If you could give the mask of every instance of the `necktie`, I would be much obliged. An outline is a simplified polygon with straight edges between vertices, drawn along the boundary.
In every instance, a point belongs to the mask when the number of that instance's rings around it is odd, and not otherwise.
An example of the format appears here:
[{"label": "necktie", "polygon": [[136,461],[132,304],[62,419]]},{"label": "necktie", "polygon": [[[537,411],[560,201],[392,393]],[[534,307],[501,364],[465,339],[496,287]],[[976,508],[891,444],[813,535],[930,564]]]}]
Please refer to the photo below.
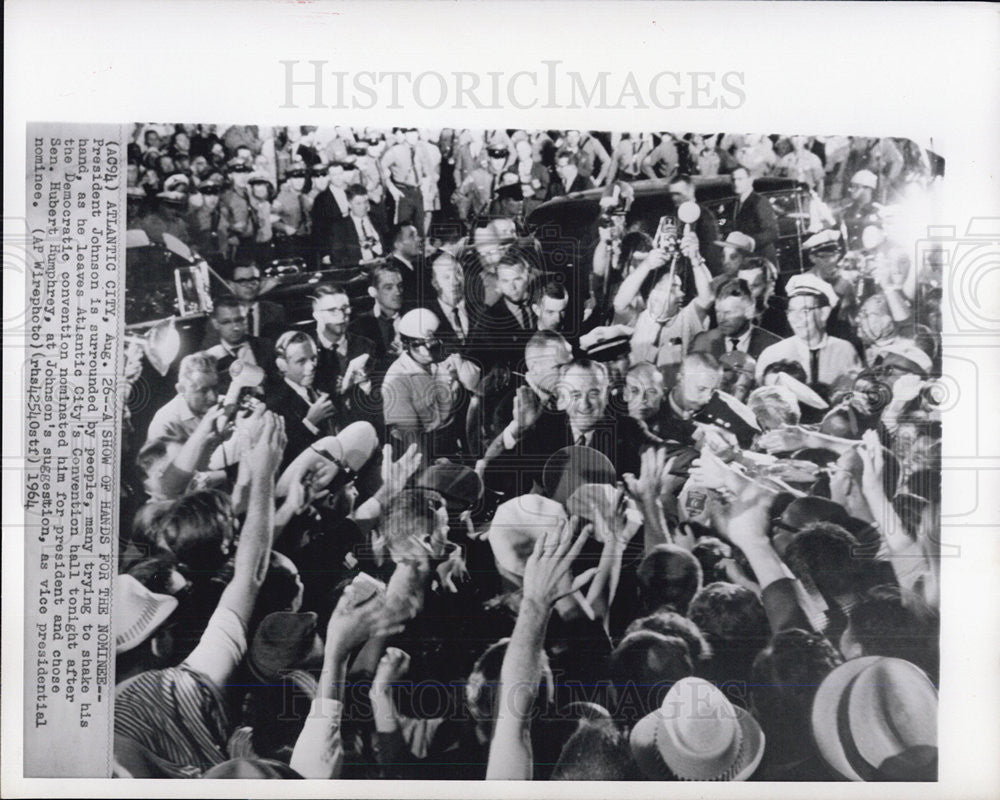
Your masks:
[{"label": "necktie", "polygon": [[819,349],[810,350],[810,383],[814,384],[818,382],[820,351]]},{"label": "necktie", "polygon": [[415,146],[410,146],[410,155],[413,174],[414,175],[415,185],[419,186],[421,183],[421,176],[416,156]]},{"label": "necktie", "polygon": [[586,446],[587,443],[586,438],[587,440],[586,434],[580,434],[575,441],[575,446]]},{"label": "necktie", "polygon": [[459,339],[464,340],[465,333],[461,323],[461,318],[457,307],[452,307],[452,317],[453,315],[452,323],[454,330]]},{"label": "necktie", "polygon": [[659,348],[661,340],[665,326],[665,323],[659,323],[659,325],[656,336],[653,343],[653,348]]},{"label": "necktie", "polygon": [[254,305],[249,307],[247,317],[247,323],[248,329],[253,336],[259,336],[259,332],[257,328],[257,316],[255,313]]},{"label": "necktie", "polygon": [[739,337],[730,337],[731,347],[731,351],[737,351],[738,349]]}]

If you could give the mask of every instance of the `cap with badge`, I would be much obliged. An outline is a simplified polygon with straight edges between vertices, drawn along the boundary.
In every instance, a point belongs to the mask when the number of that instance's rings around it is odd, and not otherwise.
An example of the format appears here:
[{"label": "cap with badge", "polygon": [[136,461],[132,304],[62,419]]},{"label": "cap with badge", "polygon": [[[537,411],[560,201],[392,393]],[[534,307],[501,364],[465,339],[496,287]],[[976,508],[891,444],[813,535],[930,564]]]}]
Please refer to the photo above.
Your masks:
[{"label": "cap with badge", "polygon": [[322,162],[312,165],[311,170],[311,174],[315,177],[319,177],[328,175],[329,170],[329,166]]},{"label": "cap with badge", "polygon": [[218,194],[223,191],[225,184],[225,177],[220,173],[214,172],[209,175],[197,185],[197,192],[204,194]]},{"label": "cap with badge", "polygon": [[815,297],[831,307],[835,306],[838,301],[838,296],[831,285],[812,273],[804,273],[791,276],[785,287],[786,296],[790,299],[796,296],[811,296]]},{"label": "cap with badge", "polygon": [[865,187],[873,190],[877,189],[878,179],[877,175],[869,170],[864,169],[854,173],[849,184],[853,185]]},{"label": "cap with badge", "polygon": [[239,157],[234,157],[227,162],[227,168],[230,173],[249,173],[253,172],[253,168],[243,159]]},{"label": "cap with badge", "polygon": [[616,325],[598,327],[580,337],[580,349],[584,351],[589,359],[600,362],[609,362],[628,354],[631,348],[631,339],[634,332],[633,328],[620,324]]},{"label": "cap with badge", "polygon": [[492,146],[487,147],[487,153],[490,158],[507,158],[509,154],[508,150],[506,147],[490,145]]},{"label": "cap with badge", "polygon": [[752,255],[755,251],[756,243],[752,237],[738,231],[734,231],[727,235],[726,240],[716,240],[714,244],[721,247],[735,249],[748,255]]},{"label": "cap with badge", "polygon": [[836,252],[841,249],[841,236],[838,231],[831,229],[826,229],[814,234],[802,242],[802,253],[817,254],[822,254]]},{"label": "cap with badge", "polygon": [[163,188],[164,192],[187,192],[190,187],[190,179],[182,173],[176,173],[167,177],[164,181]]},{"label": "cap with badge", "polygon": [[929,355],[913,341],[905,339],[899,339],[881,347],[875,365],[883,367],[889,365],[897,366],[920,375],[925,378],[929,376],[933,368],[933,363]]},{"label": "cap with badge", "polygon": [[416,487],[435,491],[443,496],[449,509],[465,510],[473,507],[481,497],[484,490],[483,483],[479,475],[469,467],[447,461],[442,461],[432,465],[421,474],[415,483]]}]

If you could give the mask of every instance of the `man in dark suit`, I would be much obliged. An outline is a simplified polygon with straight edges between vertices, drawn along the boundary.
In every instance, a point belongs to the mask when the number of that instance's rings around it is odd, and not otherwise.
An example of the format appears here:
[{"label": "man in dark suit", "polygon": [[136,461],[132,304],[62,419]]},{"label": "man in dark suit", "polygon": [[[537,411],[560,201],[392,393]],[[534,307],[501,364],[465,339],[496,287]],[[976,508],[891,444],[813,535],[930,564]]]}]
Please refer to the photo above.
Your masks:
[{"label": "man in dark suit", "polygon": [[[699,218],[692,224],[692,231],[697,236],[700,253],[705,260],[713,277],[722,273],[723,267],[722,251],[717,242],[721,237],[717,220],[713,212],[707,208],[701,206]],[[690,176],[682,173],[677,175],[670,181],[669,190],[674,205],[679,208],[683,202],[696,202],[695,187]]]},{"label": "man in dark suit", "polygon": [[247,306],[237,298],[230,296],[224,296],[215,300],[210,325],[215,331],[220,341],[204,351],[216,359],[218,378],[217,388],[220,394],[227,392],[231,381],[230,367],[237,360],[263,369],[269,382],[276,382],[280,377],[276,368],[274,345],[272,340],[262,337],[253,337],[248,335],[247,326]]},{"label": "man in dark suit", "polygon": [[435,314],[440,322],[437,332],[438,337],[450,352],[463,352],[472,332],[472,322],[466,306],[464,272],[461,265],[454,256],[445,251],[439,251],[430,263],[430,281],[435,297],[424,305]]},{"label": "man in dark suit", "polygon": [[398,268],[388,262],[376,265],[372,270],[370,278],[369,295],[374,301],[373,309],[353,318],[348,327],[349,335],[359,336],[374,343],[372,374],[383,372],[401,352],[401,348],[397,329],[399,317],[403,306],[403,278]]},{"label": "man in dark suit", "polygon": [[284,417],[287,442],[282,462],[283,469],[300,453],[320,438],[335,433],[332,417],[335,413],[335,407],[328,393],[317,391],[314,385],[318,360],[316,346],[311,337],[303,331],[289,331],[282,335],[276,343],[276,364],[283,379],[266,392],[265,400],[267,407]]},{"label": "man in dark suit", "polygon": [[752,323],[755,313],[755,304],[749,285],[743,280],[737,278],[726,281],[718,287],[714,309],[716,321],[716,327],[695,335],[689,352],[709,353],[718,358],[734,350],[747,354],[756,359],[765,348],[780,341],[780,337]]},{"label": "man in dark suit", "polygon": [[[350,318],[350,301],[343,289],[325,284],[316,289],[313,301],[313,316],[316,323],[317,359],[313,384],[316,389],[329,394],[336,410],[335,425],[339,428],[358,420],[372,421],[381,417],[381,411],[374,408],[370,396],[371,388],[369,376],[376,347],[372,341],[347,331]],[[368,357],[361,369],[349,370],[349,364],[363,355]]]},{"label": "man in dark suit", "polygon": [[558,179],[549,183],[547,199],[595,188],[591,178],[580,174],[578,164],[574,154],[566,150],[561,150],[556,154],[555,169]]},{"label": "man in dark suit", "polygon": [[400,223],[392,228],[387,239],[391,252],[386,261],[387,265],[398,270],[402,277],[403,311],[424,306],[428,300],[434,296],[425,273],[422,259],[423,253],[423,245],[418,229],[411,223]]},{"label": "man in dark suit", "polygon": [[336,266],[354,266],[360,263],[372,261],[382,256],[384,252],[383,232],[379,231],[369,213],[370,207],[366,188],[360,184],[353,184],[346,189],[350,213],[334,222],[331,233],[330,255],[331,263]]},{"label": "man in dark suit", "polygon": [[516,370],[522,359],[525,345],[536,329],[536,319],[530,305],[530,268],[524,256],[516,250],[509,250],[497,266],[497,283],[501,296],[499,300],[485,309],[471,335],[470,352],[482,365],[484,375],[495,367]]},{"label": "man in dark suit", "polygon": [[544,465],[550,456],[564,447],[575,445],[591,447],[609,458],[620,478],[626,473],[639,474],[641,453],[644,447],[658,443],[637,421],[626,416],[611,413],[608,402],[609,378],[605,365],[586,359],[579,359],[562,368],[555,407],[545,402],[529,387],[521,387],[514,402],[513,420],[489,447],[483,464],[508,483],[517,473],[518,491],[528,491],[531,481],[539,482]]},{"label": "man in dark suit", "polygon": [[738,198],[732,229],[753,237],[755,244],[755,254],[764,257],[777,264],[777,251],[776,246],[779,233],[777,219],[768,200],[753,190],[753,180],[746,168],[740,166],[731,173]]},{"label": "man in dark suit", "polygon": [[[277,303],[259,299],[261,283],[261,271],[254,262],[238,262],[233,268],[229,284],[232,296],[244,303],[247,308],[246,328],[248,336],[268,338],[275,342],[288,326],[285,309]],[[201,346],[203,350],[220,343],[219,332],[214,326],[208,325]]]},{"label": "man in dark suit", "polygon": [[322,264],[323,260],[331,257],[336,225],[350,212],[343,183],[343,168],[336,168],[339,186],[334,187],[331,182],[330,165],[318,164],[312,168],[314,195],[311,211],[311,226],[316,265]]}]

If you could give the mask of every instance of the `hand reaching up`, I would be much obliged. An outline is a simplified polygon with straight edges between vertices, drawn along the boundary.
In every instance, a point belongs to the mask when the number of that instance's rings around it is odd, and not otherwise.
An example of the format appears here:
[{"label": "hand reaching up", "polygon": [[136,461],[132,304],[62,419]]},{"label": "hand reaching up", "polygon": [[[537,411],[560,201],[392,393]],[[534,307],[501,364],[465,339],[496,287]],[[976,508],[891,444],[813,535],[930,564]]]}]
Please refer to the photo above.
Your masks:
[{"label": "hand reaching up", "polygon": [[573,535],[580,520],[576,517],[572,517],[557,527],[549,529],[537,539],[534,549],[526,562],[523,581],[523,596],[525,600],[534,602],[547,611],[559,598],[572,592],[571,565],[580,552],[590,533],[590,526],[585,526],[574,539]]}]

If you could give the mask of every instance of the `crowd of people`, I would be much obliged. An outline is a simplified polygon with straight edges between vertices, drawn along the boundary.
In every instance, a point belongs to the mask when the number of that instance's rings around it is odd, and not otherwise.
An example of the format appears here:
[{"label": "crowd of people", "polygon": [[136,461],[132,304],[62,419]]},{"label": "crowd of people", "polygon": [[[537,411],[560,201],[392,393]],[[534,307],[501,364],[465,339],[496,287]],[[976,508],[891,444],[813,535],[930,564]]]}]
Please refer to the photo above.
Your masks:
[{"label": "crowd of people", "polygon": [[[941,261],[915,262],[884,210],[911,186],[927,186],[933,155],[892,139],[536,131],[450,131],[137,125],[129,156],[129,226],[179,237],[221,274],[203,341],[171,368],[174,397],[148,397],[132,363],[133,394],[157,408],[147,426],[129,428],[116,599],[115,775],[125,777],[621,780],[935,780],[937,731],[941,403]],[[533,207],[557,196],[603,185],[599,207],[608,213],[636,179],[664,178],[675,207],[694,201],[699,175],[731,175],[737,209],[724,226],[705,207],[692,223],[681,210],[666,236],[626,217],[623,229],[595,212],[593,237],[571,267],[556,262],[525,223]],[[795,177],[823,206],[801,241],[803,271],[775,264],[775,214],[753,182],[769,174]],[[296,319],[263,291],[264,270],[278,259],[295,259],[316,274],[309,319]],[[323,274],[344,264],[360,268],[368,284],[366,303]]]}]

